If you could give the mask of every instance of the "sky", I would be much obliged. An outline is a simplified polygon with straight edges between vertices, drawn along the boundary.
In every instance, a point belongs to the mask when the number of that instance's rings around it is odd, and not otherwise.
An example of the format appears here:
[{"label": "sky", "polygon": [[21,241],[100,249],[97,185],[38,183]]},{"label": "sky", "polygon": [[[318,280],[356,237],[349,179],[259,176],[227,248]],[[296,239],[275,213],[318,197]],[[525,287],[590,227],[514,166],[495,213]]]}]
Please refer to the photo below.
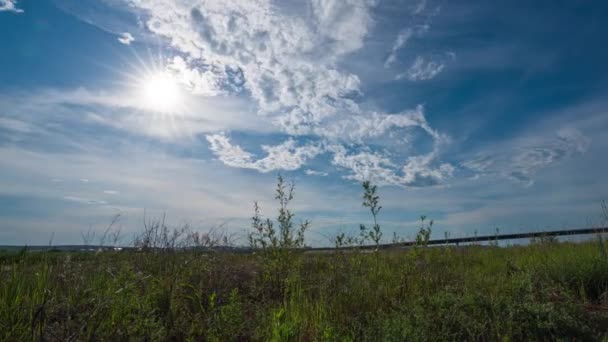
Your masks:
[{"label": "sky", "polygon": [[357,232],[359,223],[370,223],[370,214],[361,204],[361,181],[377,183],[382,207],[379,218],[387,240],[394,232],[406,238],[414,238],[421,214],[435,220],[433,237],[481,234],[581,227],[599,224],[602,200],[608,199],[608,90],[608,47],[606,43],[608,3],[601,1],[531,1],[249,0],[0,0],[0,244],[81,244],[83,231],[103,231],[118,212],[125,242],[142,227],[143,218],[165,215],[171,225],[188,224],[201,231],[214,227],[240,235],[248,229],[254,201],[260,201],[263,216],[275,216],[274,186],[278,173],[296,184],[295,221],[310,219],[309,245],[325,245],[339,232]]}]

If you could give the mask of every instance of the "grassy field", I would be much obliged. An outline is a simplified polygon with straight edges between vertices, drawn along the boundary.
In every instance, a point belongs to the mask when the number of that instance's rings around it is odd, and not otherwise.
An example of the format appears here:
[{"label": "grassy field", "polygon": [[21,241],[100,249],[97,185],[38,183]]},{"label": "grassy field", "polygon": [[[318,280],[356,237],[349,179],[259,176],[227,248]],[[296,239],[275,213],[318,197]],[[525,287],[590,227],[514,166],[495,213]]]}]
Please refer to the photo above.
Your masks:
[{"label": "grassy field", "polygon": [[[177,248],[179,241],[191,241],[188,245],[209,243],[208,238],[190,234],[182,240],[178,231],[169,232],[160,221],[146,225],[144,231],[133,244],[141,250],[109,251],[94,253],[64,252],[28,252],[0,254],[0,339],[4,341],[39,340],[109,340],[282,341],[404,341],[470,340],[491,341],[550,340],[606,340],[608,336],[608,263],[598,241],[577,244],[542,241],[519,247],[476,246],[431,248],[426,246],[433,224],[422,222],[415,249],[368,252],[336,250],[328,253],[305,252],[301,249],[308,223],[292,224],[293,213],[287,208],[294,192],[280,181],[277,193],[279,208],[276,222],[262,218],[257,205],[249,238],[255,253],[228,253],[197,249]],[[360,236],[337,236],[336,246],[382,242],[378,216],[380,208],[374,186],[367,184],[363,203],[372,212],[374,226],[360,226]]]},{"label": "grassy field", "polygon": [[408,251],[391,251],[376,253],[336,253],[316,254],[293,252],[246,254],[174,252],[32,253],[1,255],[0,262],[0,338],[5,341],[40,339],[49,340],[211,340],[220,341],[243,340],[328,340],[487,340],[558,339],[598,340],[608,336],[608,262],[601,257],[597,243],[569,244],[550,243],[524,247],[494,248],[475,246],[459,248],[421,248]]}]

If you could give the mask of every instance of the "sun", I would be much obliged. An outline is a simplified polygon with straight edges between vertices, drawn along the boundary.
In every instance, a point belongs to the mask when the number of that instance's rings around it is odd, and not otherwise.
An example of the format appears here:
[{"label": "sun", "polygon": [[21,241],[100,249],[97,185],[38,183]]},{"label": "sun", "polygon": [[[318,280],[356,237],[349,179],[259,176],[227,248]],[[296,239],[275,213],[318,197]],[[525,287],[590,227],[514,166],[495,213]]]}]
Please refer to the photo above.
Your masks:
[{"label": "sun", "polygon": [[166,72],[155,72],[142,78],[140,86],[142,104],[148,109],[161,112],[175,112],[181,101],[180,87],[176,79],[170,74]]}]

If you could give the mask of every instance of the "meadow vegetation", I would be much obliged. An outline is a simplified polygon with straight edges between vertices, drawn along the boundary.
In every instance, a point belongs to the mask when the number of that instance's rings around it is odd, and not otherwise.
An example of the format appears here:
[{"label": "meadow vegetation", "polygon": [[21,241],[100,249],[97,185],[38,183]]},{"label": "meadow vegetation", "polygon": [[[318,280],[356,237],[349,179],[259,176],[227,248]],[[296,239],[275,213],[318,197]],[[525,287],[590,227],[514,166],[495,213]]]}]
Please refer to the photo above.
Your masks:
[{"label": "meadow vegetation", "polygon": [[399,341],[478,340],[482,341],[557,340],[600,340],[608,338],[608,265],[601,240],[582,243],[561,243],[551,240],[540,240],[525,246],[499,247],[495,246],[427,247],[433,223],[422,217],[414,248],[382,250],[341,249],[345,246],[378,245],[382,239],[380,199],[375,186],[364,182],[363,205],[371,212],[373,225],[361,225],[357,235],[339,234],[335,239],[335,251],[321,253],[303,249],[309,222],[296,223],[289,205],[295,189],[280,178],[275,193],[279,206],[276,221],[263,217],[261,208],[256,203],[248,240],[252,250],[244,253],[224,252],[213,247],[227,243],[225,238],[166,227],[162,219],[146,221],[144,229],[134,242],[136,248],[120,251],[109,250],[97,253],[67,252],[27,252],[0,254],[0,339],[4,341],[33,340],[104,340],[285,341]]}]

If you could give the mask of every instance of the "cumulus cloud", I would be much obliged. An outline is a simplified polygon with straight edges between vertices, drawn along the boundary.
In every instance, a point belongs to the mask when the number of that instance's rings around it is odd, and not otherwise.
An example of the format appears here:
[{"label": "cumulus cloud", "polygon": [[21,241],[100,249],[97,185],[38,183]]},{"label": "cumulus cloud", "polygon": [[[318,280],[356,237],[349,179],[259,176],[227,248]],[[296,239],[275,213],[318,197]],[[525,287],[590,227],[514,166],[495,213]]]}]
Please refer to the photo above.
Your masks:
[{"label": "cumulus cloud", "polygon": [[402,168],[401,184],[420,187],[438,185],[442,183],[447,179],[452,177],[455,169],[450,163],[443,163],[435,167],[431,166],[436,156],[435,152],[425,155],[409,157],[406,163]]},{"label": "cumulus cloud", "polygon": [[326,129],[340,133],[348,141],[357,141],[363,144],[365,140],[382,135],[393,127],[410,128],[422,128],[433,140],[433,151],[428,154],[408,157],[406,163],[401,166],[391,160],[389,153],[382,151],[372,152],[366,151],[364,146],[362,151],[358,151],[350,143],[348,147],[342,144],[325,140],[325,144],[296,146],[295,140],[289,139],[281,144],[273,146],[262,145],[262,149],[267,153],[266,157],[255,160],[253,155],[237,145],[232,144],[225,134],[206,135],[211,150],[224,164],[235,167],[255,169],[261,172],[267,172],[275,170],[295,170],[301,168],[311,159],[322,153],[328,152],[333,154],[332,164],[350,172],[344,179],[360,181],[371,180],[382,185],[395,185],[416,187],[440,185],[452,176],[454,169],[452,165],[444,163],[437,166],[438,152],[441,145],[447,142],[448,138],[430,127],[425,119],[421,105],[414,110],[392,115],[374,113],[369,117],[361,117],[346,121],[340,121]]},{"label": "cumulus cloud", "polygon": [[180,56],[175,56],[170,62],[167,67],[186,89],[193,94],[211,97],[211,96],[228,95],[228,89],[235,91],[242,91],[243,80],[234,76],[230,79],[223,68],[211,67],[205,67],[200,70],[189,66],[187,61]]},{"label": "cumulus cloud", "polygon": [[274,146],[262,145],[262,149],[268,154],[264,157],[254,161],[254,155],[244,150],[239,145],[233,145],[225,134],[221,133],[206,136],[210,146],[211,151],[225,164],[233,167],[253,169],[263,172],[267,172],[277,170],[296,170],[302,167],[308,160],[313,158],[322,152],[321,147],[312,145],[296,146],[296,142],[291,138],[282,143]]},{"label": "cumulus cloud", "polygon": [[16,7],[17,1],[15,0],[0,0],[0,11],[5,11],[17,13],[21,13],[24,11],[23,10]]},{"label": "cumulus cloud", "polygon": [[410,187],[418,187],[439,185],[452,176],[454,171],[454,167],[446,163],[442,164],[437,167],[432,167],[436,156],[436,150],[430,153],[425,155],[409,157],[406,163],[398,171],[398,166],[388,158],[377,152],[364,151],[351,154],[342,146],[331,146],[334,152],[334,156],[332,162],[336,166],[348,169],[351,173],[343,178],[362,182],[360,181],[370,180],[375,183],[382,185],[396,185]]},{"label": "cumulus cloud", "polygon": [[132,1],[132,4],[148,13],[147,27],[156,34],[168,38],[172,46],[185,54],[181,70],[186,71],[186,67],[199,71],[204,83],[209,83],[210,78],[221,81],[222,86],[240,82],[258,104],[261,112],[274,116],[275,121],[284,125],[287,131],[298,132],[298,126],[314,124],[342,109],[352,108],[356,104],[347,96],[359,92],[359,79],[355,75],[337,70],[333,64],[339,57],[360,48],[371,22],[368,10],[371,5],[368,1],[315,1],[310,5],[313,15],[310,20],[281,12],[270,1],[256,0],[233,2],[201,1],[195,2],[175,1],[169,5],[166,1]]},{"label": "cumulus cloud", "polygon": [[396,79],[401,79],[406,78],[411,81],[421,81],[428,80],[432,79],[442,72],[445,66],[443,62],[431,60],[427,61],[422,56],[418,56],[410,67],[407,71],[396,76]]},{"label": "cumulus cloud", "polygon": [[[359,76],[339,67],[342,60],[348,55],[362,48],[374,22],[371,14],[376,0],[312,0],[306,3],[279,3],[269,0],[247,0],[235,2],[221,2],[210,0],[184,1],[149,0],[126,0],[131,8],[138,11],[149,31],[163,38],[177,52],[167,66],[187,87],[192,93],[206,96],[229,95],[247,95],[256,103],[260,120],[271,123],[285,133],[294,137],[307,135],[315,144],[299,146],[294,138],[275,146],[261,146],[266,156],[258,159],[237,144],[232,144],[225,134],[209,133],[207,137],[211,150],[221,161],[230,166],[255,169],[261,171],[298,169],[321,152],[335,152],[320,146],[363,144],[366,139],[380,136],[395,129],[420,127],[435,140],[440,140],[441,135],[429,126],[421,109],[389,114],[362,109],[357,101],[362,95]],[[382,164],[394,173],[406,175],[410,172],[420,175],[420,171],[410,171],[406,166],[391,162]],[[432,69],[442,68],[430,62],[423,65],[423,71],[412,76],[418,79],[431,78]],[[405,30],[395,43],[394,53],[406,44],[408,34]],[[391,159],[388,153],[377,152],[382,159]],[[413,182],[403,177],[403,184]],[[431,162],[420,165],[430,167]],[[350,153],[359,153],[351,148]]]},{"label": "cumulus cloud", "polygon": [[543,169],[579,154],[583,153],[587,150],[591,140],[585,136],[579,131],[575,129],[568,128],[557,131],[554,137],[549,138],[545,138],[540,141],[525,143],[517,147],[510,150],[500,152],[493,155],[482,154],[462,163],[462,166],[474,172],[479,176],[496,175],[506,178],[526,186],[530,186],[534,184],[534,177],[536,173]]},{"label": "cumulus cloud", "polygon": [[329,45],[333,52],[337,55],[345,54],[363,47],[363,40],[367,34],[370,27],[373,23],[369,10],[369,8],[376,1],[364,0],[350,0],[346,1],[338,0],[311,0],[312,8],[317,26],[319,32],[324,39],[324,45]]},{"label": "cumulus cloud", "polygon": [[135,40],[133,36],[128,32],[124,32],[118,37],[118,41],[123,44],[125,45],[129,45]]}]

